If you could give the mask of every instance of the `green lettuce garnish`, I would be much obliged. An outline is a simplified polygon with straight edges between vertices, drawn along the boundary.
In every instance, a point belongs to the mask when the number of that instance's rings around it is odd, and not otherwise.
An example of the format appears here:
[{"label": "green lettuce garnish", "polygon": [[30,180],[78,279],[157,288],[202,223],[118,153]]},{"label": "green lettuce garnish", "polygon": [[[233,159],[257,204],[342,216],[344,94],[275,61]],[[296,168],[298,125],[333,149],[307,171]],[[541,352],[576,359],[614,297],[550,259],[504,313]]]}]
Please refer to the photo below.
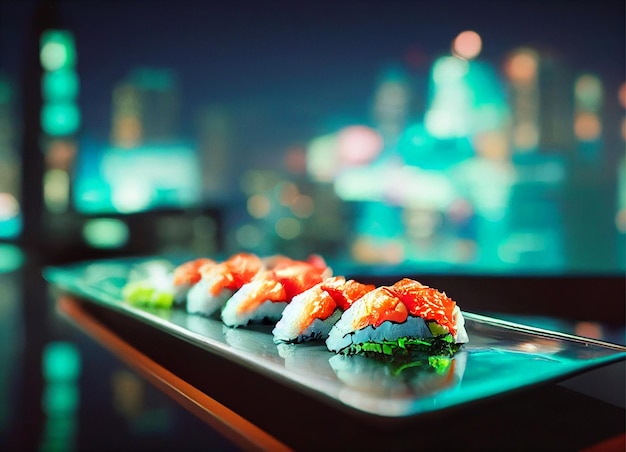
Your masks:
[{"label": "green lettuce garnish", "polygon": [[434,370],[438,373],[444,372],[449,366],[453,356],[461,348],[461,344],[456,344],[452,335],[448,333],[440,336],[425,338],[404,337],[394,340],[373,341],[351,345],[340,352],[346,355],[361,355],[381,361],[392,365],[391,369],[394,374],[398,374],[404,370],[416,367]]},{"label": "green lettuce garnish", "polygon": [[170,309],[174,302],[174,295],[168,292],[157,290],[149,284],[143,281],[136,281],[126,284],[122,289],[122,296],[125,300],[134,305],[166,309]]},{"label": "green lettuce garnish", "polygon": [[440,336],[425,338],[402,337],[395,340],[372,341],[350,345],[342,351],[343,354],[352,355],[356,354],[365,355],[373,354],[394,357],[404,357],[417,353],[429,356],[451,356],[459,350],[459,345],[455,344],[453,336],[450,333]]}]

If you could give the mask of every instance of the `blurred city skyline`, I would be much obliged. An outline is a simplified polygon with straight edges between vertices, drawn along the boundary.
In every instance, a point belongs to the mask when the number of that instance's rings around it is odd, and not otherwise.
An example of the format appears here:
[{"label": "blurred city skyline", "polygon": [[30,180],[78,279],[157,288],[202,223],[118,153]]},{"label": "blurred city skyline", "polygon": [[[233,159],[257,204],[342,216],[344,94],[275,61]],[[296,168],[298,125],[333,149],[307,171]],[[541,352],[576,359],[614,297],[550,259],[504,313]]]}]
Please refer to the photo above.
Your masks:
[{"label": "blurred city skyline", "polygon": [[[23,59],[37,59],[47,72],[40,85],[46,99],[76,97],[73,133],[46,128],[44,107],[40,124],[51,140],[40,142],[47,161],[43,179],[44,207],[57,215],[72,209],[88,215],[126,214],[168,207],[227,205],[227,247],[267,252],[325,249],[343,256],[347,250],[356,261],[413,262],[478,265],[492,270],[518,264],[526,268],[561,269],[612,268],[625,265],[614,248],[626,227],[615,163],[624,164],[624,35],[618,24],[625,7],[617,2],[474,2],[470,4],[423,2],[256,3],[238,2],[217,6],[195,1],[76,2],[56,1],[65,32],[45,38],[53,45],[39,55],[23,52],[36,2],[2,4],[2,15],[16,19],[1,31],[0,74],[18,91],[3,123],[7,131],[21,103],[20,81]],[[53,85],[55,54],[77,75]],[[4,187],[4,211],[19,212],[19,194]],[[0,149],[0,170],[16,173],[15,158]],[[349,170],[370,165],[362,174]],[[120,238],[128,236],[120,222]]]},{"label": "blurred city skyline", "polygon": [[[94,133],[107,134],[106,125],[110,119],[110,93],[114,85],[137,66],[173,68],[179,80],[180,94],[186,107],[182,113],[182,133],[190,136],[197,111],[207,104],[261,104],[279,114],[283,112],[309,117],[321,111],[330,111],[339,116],[363,116],[383,65],[394,63],[404,64],[418,76],[426,77],[434,59],[449,53],[451,42],[459,32],[469,29],[478,32],[484,41],[480,58],[500,70],[507,53],[519,47],[530,47],[559,59],[576,73],[591,72],[600,75],[610,96],[624,80],[624,3],[619,1],[467,2],[404,1],[288,2],[224,2],[217,4],[188,0],[177,2],[169,0],[137,0],[122,2],[100,1],[58,1],[62,19],[75,35],[80,56],[78,66],[82,79],[81,99],[84,121]],[[8,0],[1,3],[0,52],[0,69],[15,77],[19,74],[21,52],[37,2]]]}]

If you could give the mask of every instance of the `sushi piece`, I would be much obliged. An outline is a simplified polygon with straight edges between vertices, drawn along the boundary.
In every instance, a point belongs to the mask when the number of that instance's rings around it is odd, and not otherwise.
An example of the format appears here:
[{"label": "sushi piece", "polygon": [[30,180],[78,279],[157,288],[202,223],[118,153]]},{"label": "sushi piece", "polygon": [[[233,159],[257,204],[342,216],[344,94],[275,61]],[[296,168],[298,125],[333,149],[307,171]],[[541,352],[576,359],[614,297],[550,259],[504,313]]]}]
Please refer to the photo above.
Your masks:
[{"label": "sushi piece", "polygon": [[200,274],[200,280],[188,290],[186,311],[191,314],[199,314],[209,317],[219,312],[227,300],[246,283],[250,281],[257,273],[263,269],[263,262],[258,256],[247,253],[239,253],[216,265],[210,264],[202,265],[198,270]]},{"label": "sushi piece", "polygon": [[285,308],[280,319],[272,331],[275,343],[296,343],[314,340],[322,340],[326,339],[330,330],[343,313],[354,301],[375,288],[375,286],[363,284],[353,280],[347,280],[342,275],[329,278],[296,296]]},{"label": "sushi piece", "polygon": [[356,301],[345,311],[329,333],[326,344],[330,351],[350,355],[359,354],[384,359],[393,359],[400,358],[413,359],[417,356],[429,357],[436,356],[452,356],[468,338],[465,330],[463,317],[455,302],[442,293],[413,280],[406,278],[391,286],[379,287],[367,293]]},{"label": "sushi piece", "polygon": [[452,335],[456,343],[465,343],[469,341],[467,333],[464,326],[464,319],[460,309],[457,304],[444,293],[408,278],[404,278],[394,284],[391,289],[402,301],[407,307],[411,315],[420,317],[426,320],[428,326],[434,337],[450,334]]},{"label": "sushi piece", "polygon": [[202,274],[200,270],[201,268],[206,272],[209,268],[217,265],[218,264],[215,260],[207,258],[199,258],[183,263],[174,269],[172,277],[172,281],[174,300],[174,305],[180,307],[184,307],[187,300],[187,295],[191,287],[198,283],[201,279]]},{"label": "sushi piece", "polygon": [[251,281],[240,288],[225,304],[221,314],[221,318],[225,325],[233,327],[244,326],[251,322],[259,322],[268,321],[273,323],[279,320],[284,309],[294,297],[324,280],[332,271],[325,263],[290,260],[283,260],[272,269],[261,272]]}]

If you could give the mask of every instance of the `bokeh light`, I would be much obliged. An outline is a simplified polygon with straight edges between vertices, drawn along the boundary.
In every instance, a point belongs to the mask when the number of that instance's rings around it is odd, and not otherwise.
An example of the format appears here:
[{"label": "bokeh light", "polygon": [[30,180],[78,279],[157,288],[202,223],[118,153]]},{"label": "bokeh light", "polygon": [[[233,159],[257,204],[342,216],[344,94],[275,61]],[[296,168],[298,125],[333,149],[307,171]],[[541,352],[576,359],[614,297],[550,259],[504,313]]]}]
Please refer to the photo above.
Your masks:
[{"label": "bokeh light", "polygon": [[[7,272],[11,272],[16,270],[22,266],[25,260],[25,256],[23,251],[18,247],[13,245],[0,243],[0,274]],[[0,309],[5,308],[9,305],[6,304],[0,308]]]},{"label": "bokeh light", "polygon": [[523,48],[524,49],[519,49],[512,53],[505,63],[505,70],[506,74],[512,82],[522,84],[531,84],[535,82],[537,77],[539,64],[539,58],[535,50]]},{"label": "bokeh light", "polygon": [[79,352],[74,344],[64,341],[54,341],[46,344],[42,353],[42,371],[44,376],[49,380],[61,381],[74,380],[78,378],[81,372],[81,358]]},{"label": "bokeh light", "polygon": [[145,397],[145,385],[137,376],[126,370],[117,370],[111,377],[111,386],[113,390],[113,405],[118,412],[127,418],[131,419],[138,418],[144,409]]},{"label": "bokeh light", "polygon": [[296,197],[290,207],[294,215],[300,218],[306,218],[310,217],[313,213],[315,207],[313,199],[309,196],[300,194]]},{"label": "bokeh light", "polygon": [[20,209],[19,204],[16,198],[13,194],[9,193],[0,193],[0,221],[5,221],[9,219],[13,218],[19,214]]},{"label": "bokeh light", "polygon": [[301,146],[293,146],[288,149],[285,158],[285,165],[288,171],[297,174],[301,174],[306,172],[306,149]]},{"label": "bokeh light", "polygon": [[55,41],[48,41],[43,44],[40,51],[40,60],[44,69],[48,71],[55,71],[67,65],[69,58],[68,49],[63,43]]},{"label": "bokeh light", "polygon": [[529,151],[535,149],[539,143],[539,129],[535,123],[528,121],[524,121],[516,125],[513,132],[513,140],[512,140],[516,150],[521,151]]},{"label": "bokeh light", "polygon": [[103,249],[112,249],[122,247],[128,242],[129,236],[129,229],[125,222],[117,219],[99,218],[87,220],[83,228],[83,237],[90,246]]},{"label": "bokeh light", "polygon": [[581,113],[576,116],[574,124],[574,131],[577,138],[582,141],[593,141],[599,138],[601,133],[601,124],[597,115],[593,113],[588,113]]},{"label": "bokeh light", "polygon": [[444,57],[437,60],[432,70],[432,75],[433,81],[437,84],[457,83],[468,73],[469,67],[467,62],[453,57]]},{"label": "bokeh light", "polygon": [[620,104],[622,108],[626,108],[626,82],[625,82],[620,85],[618,92],[618,99]]},{"label": "bokeh light", "polygon": [[310,142],[307,153],[307,171],[313,179],[319,182],[329,182],[333,180],[339,168],[339,162],[336,157],[337,151],[337,138],[335,134],[330,134],[317,137]]},{"label": "bokeh light", "polygon": [[41,110],[41,124],[44,131],[48,134],[53,136],[66,135],[73,133],[79,128],[81,121],[81,114],[80,110],[76,104],[72,102],[57,102],[55,103],[45,104]]},{"label": "bokeh light", "polygon": [[383,140],[379,133],[369,127],[357,125],[343,128],[338,134],[337,139],[337,150],[342,163],[349,165],[360,165],[368,163],[375,159],[381,153],[383,146]]},{"label": "bokeh light", "polygon": [[70,189],[70,180],[69,175],[66,171],[59,169],[49,169],[44,175],[44,202],[49,211],[58,213],[66,211],[69,203]]},{"label": "bokeh light", "polygon": [[576,80],[574,89],[577,109],[592,112],[598,112],[602,104],[603,92],[602,82],[597,76],[590,74],[586,74],[581,76]]},{"label": "bokeh light", "polygon": [[248,198],[247,205],[247,209],[249,214],[253,217],[259,219],[265,218],[270,212],[271,208],[271,202],[268,197],[262,194],[256,194]]},{"label": "bokeh light", "polygon": [[150,185],[142,179],[137,179],[134,181],[126,181],[115,187],[112,194],[111,201],[115,209],[122,213],[128,213],[141,211],[147,209],[152,200],[152,194]]},{"label": "bokeh light", "polygon": [[245,249],[253,249],[259,246],[263,239],[263,233],[260,228],[254,225],[250,224],[245,224],[236,229],[235,235],[235,240],[239,246]]},{"label": "bokeh light", "polygon": [[297,186],[293,182],[287,181],[281,181],[275,186],[274,191],[274,195],[281,205],[286,206],[291,205],[299,194],[299,190]]},{"label": "bokeh light", "polygon": [[456,56],[468,60],[475,58],[479,55],[482,49],[482,40],[479,34],[474,31],[468,30],[460,33],[454,40],[452,46],[452,53]]},{"label": "bokeh light", "polygon": [[275,224],[275,231],[278,236],[286,240],[291,240],[297,238],[301,233],[302,228],[300,221],[294,218],[289,218],[285,217],[277,220]]},{"label": "bokeh light", "polygon": [[51,72],[45,72],[42,77],[42,94],[45,100],[52,101],[71,101],[77,97],[79,90],[79,77],[75,71],[68,69],[64,69]]},{"label": "bokeh light", "polygon": [[49,168],[52,168],[65,170],[69,170],[72,162],[76,154],[77,146],[75,141],[66,139],[51,139],[47,145],[46,154],[46,161]]}]

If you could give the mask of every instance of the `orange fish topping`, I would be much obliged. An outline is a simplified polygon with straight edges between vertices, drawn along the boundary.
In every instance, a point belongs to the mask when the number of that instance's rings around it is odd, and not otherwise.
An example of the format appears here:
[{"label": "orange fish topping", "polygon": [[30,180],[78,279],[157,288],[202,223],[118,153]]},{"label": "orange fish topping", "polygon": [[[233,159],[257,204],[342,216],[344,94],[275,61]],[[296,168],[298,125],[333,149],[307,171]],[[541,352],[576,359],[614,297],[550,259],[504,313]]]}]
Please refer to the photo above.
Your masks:
[{"label": "orange fish topping", "polygon": [[456,335],[456,330],[453,313],[456,306],[455,302],[443,293],[408,278],[404,278],[388,288],[399,297],[412,315],[435,321],[440,325],[446,327],[452,335]]},{"label": "orange fish topping", "polygon": [[212,282],[209,292],[216,296],[222,289],[237,290],[244,284],[250,281],[262,269],[262,262],[260,258],[252,254],[244,253],[235,254],[235,255],[223,262],[211,267],[205,266],[201,267],[202,276],[207,279],[211,280]]},{"label": "orange fish topping", "polygon": [[201,278],[200,268],[206,265],[217,265],[217,262],[208,258],[200,258],[184,263],[175,268],[173,275],[173,285],[178,286],[185,284],[196,284]]},{"label": "orange fish topping", "polygon": [[345,281],[340,284],[326,280],[321,287],[330,294],[340,309],[345,310],[355,301],[367,293],[375,289],[375,285],[368,285],[352,280]]},{"label": "orange fish topping", "polygon": [[330,294],[322,288],[321,284],[318,284],[311,289],[310,293],[307,293],[306,306],[304,312],[298,319],[298,331],[301,333],[317,319],[325,320],[326,319],[333,314],[337,306]]},{"label": "orange fish topping", "polygon": [[257,306],[266,301],[278,302],[285,301],[286,297],[285,290],[282,284],[272,276],[269,276],[274,272],[270,271],[263,272],[263,277],[254,280],[253,283],[254,290],[250,290],[246,295],[246,297],[238,306],[236,311],[240,314],[255,309]]},{"label": "orange fish topping", "polygon": [[291,300],[295,296],[323,281],[325,276],[328,271],[328,267],[319,267],[304,261],[295,261],[281,265],[273,269],[275,276],[280,283],[284,286],[287,300]]},{"label": "orange fish topping", "polygon": [[379,287],[367,293],[360,298],[358,305],[359,311],[352,325],[354,330],[361,329],[370,325],[377,327],[381,325],[384,321],[390,321],[400,323],[406,321],[408,314],[407,308],[397,296],[385,287]]},{"label": "orange fish topping", "polygon": [[300,261],[290,260],[285,258],[276,263],[272,269],[260,272],[254,278],[255,285],[255,290],[248,294],[246,300],[239,305],[238,312],[245,312],[266,301],[279,302],[289,302],[297,295],[323,281],[327,267],[321,268],[304,261]]}]

